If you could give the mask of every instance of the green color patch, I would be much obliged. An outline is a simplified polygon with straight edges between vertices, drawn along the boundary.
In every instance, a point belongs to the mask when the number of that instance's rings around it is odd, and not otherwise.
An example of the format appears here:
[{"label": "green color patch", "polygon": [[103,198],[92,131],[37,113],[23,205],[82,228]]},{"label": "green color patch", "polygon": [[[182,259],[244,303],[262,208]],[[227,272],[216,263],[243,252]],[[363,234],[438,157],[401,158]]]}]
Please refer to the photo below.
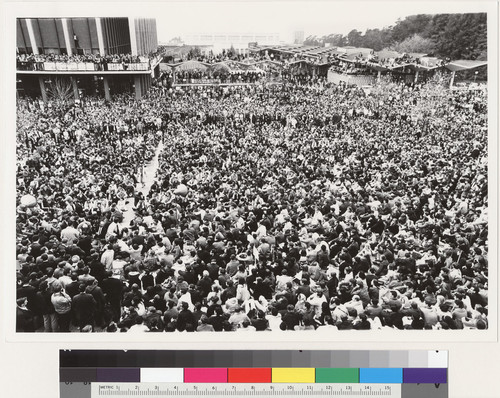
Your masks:
[{"label": "green color patch", "polygon": [[359,368],[316,368],[316,376],[315,383],[359,383]]}]

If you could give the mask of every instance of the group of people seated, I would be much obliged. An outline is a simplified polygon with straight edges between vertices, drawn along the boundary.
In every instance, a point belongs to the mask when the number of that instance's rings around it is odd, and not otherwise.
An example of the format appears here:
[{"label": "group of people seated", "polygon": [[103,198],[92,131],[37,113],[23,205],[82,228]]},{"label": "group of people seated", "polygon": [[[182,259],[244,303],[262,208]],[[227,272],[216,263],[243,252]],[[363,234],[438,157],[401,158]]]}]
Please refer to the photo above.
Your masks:
[{"label": "group of people seated", "polygon": [[[488,169],[487,92],[435,90],[424,83],[383,85],[369,94],[357,87],[337,86],[314,80],[303,84],[286,79],[283,84],[226,87],[210,86],[176,89],[154,88],[139,101],[122,96],[105,103],[98,99],[83,100],[80,104],[54,107],[27,100],[18,101],[17,150],[17,330],[21,332],[168,332],[321,331],[333,334],[340,330],[488,329]],[[147,166],[157,153],[157,168]]]}]

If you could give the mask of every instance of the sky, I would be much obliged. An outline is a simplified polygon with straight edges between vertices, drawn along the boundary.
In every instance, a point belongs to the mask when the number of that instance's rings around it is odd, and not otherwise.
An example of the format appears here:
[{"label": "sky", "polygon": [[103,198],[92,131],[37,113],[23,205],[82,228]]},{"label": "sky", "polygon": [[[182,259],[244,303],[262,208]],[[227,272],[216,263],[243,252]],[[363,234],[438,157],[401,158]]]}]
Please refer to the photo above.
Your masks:
[{"label": "sky", "polygon": [[421,13],[431,14],[450,11],[457,7],[472,10],[476,9],[472,3],[464,2],[436,1],[432,2],[412,1],[383,2],[378,1],[324,1],[305,2],[299,1],[241,1],[235,2],[223,1],[199,3],[191,1],[163,3],[164,12],[156,13],[158,37],[162,43],[174,37],[192,33],[279,33],[281,41],[293,42],[293,31],[304,31],[305,36],[335,33],[348,34],[353,28],[363,32],[368,28],[381,28],[395,24],[399,17],[403,20],[406,16]]},{"label": "sky", "polygon": [[293,31],[304,31],[305,37],[312,35],[320,36],[332,33],[348,34],[354,28],[364,33],[367,28],[381,28],[395,24],[398,18],[403,19],[407,16],[422,13],[428,14],[460,12],[481,12],[495,0],[472,1],[468,0],[434,0],[430,1],[400,0],[385,1],[375,0],[323,0],[319,1],[287,0],[207,0],[203,1],[189,0],[110,1],[90,0],[83,2],[67,0],[48,3],[41,1],[30,2],[16,1],[18,16],[34,17],[75,16],[145,17],[156,18],[158,38],[160,42],[167,42],[174,37],[192,34],[244,34],[273,34],[278,33],[282,42],[289,43],[293,42]]}]

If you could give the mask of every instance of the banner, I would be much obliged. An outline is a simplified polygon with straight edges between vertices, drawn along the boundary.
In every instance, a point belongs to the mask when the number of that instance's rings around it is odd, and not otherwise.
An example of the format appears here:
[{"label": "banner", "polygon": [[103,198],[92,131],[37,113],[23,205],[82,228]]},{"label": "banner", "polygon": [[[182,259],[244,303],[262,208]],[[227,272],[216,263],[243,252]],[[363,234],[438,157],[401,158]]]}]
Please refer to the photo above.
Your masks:
[{"label": "banner", "polygon": [[129,63],[131,64],[126,64],[128,70],[135,71],[145,71],[149,70],[148,63]]},{"label": "banner", "polygon": [[123,65],[120,63],[108,63],[108,70],[111,71],[116,71],[123,70]]},{"label": "banner", "polygon": [[356,85],[360,87],[367,85],[374,85],[376,81],[376,77],[372,76],[362,75],[348,75],[340,74],[335,72],[329,71],[328,76],[328,81],[337,85],[341,82],[351,85]]},{"label": "banner", "polygon": [[56,64],[53,62],[45,62],[43,63],[44,67],[44,70],[49,71],[55,71],[56,69]]}]

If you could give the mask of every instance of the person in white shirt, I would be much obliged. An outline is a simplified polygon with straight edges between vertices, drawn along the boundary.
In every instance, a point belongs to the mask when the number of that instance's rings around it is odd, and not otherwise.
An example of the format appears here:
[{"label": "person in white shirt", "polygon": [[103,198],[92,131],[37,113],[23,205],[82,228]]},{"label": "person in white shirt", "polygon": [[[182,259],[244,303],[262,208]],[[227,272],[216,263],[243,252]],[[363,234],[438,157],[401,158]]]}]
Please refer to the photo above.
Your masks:
[{"label": "person in white shirt", "polygon": [[117,217],[113,218],[113,222],[109,225],[106,233],[105,238],[107,240],[112,236],[116,236],[119,240],[122,236],[122,226],[121,226]]},{"label": "person in white shirt", "polygon": [[138,316],[136,319],[136,324],[130,327],[130,329],[126,332],[131,333],[138,333],[149,332],[149,328],[145,325],[143,324],[143,320],[142,316]]},{"label": "person in white shirt", "polygon": [[279,313],[277,308],[273,307],[271,311],[271,314],[266,316],[267,319],[269,323],[269,329],[272,331],[281,331],[280,326],[282,323],[281,315]]},{"label": "person in white shirt", "polygon": [[307,300],[311,305],[314,311],[315,311],[315,314],[318,318],[321,314],[322,308],[322,304],[327,302],[327,300],[323,293],[322,289],[318,289],[317,291],[309,296]]},{"label": "person in white shirt", "polygon": [[76,227],[76,223],[71,224],[73,225],[69,225],[61,231],[61,240],[66,239],[67,239],[68,242],[72,242],[76,240],[80,237],[80,232]]},{"label": "person in white shirt", "polygon": [[107,270],[111,270],[112,269],[112,265],[114,258],[114,252],[113,248],[111,244],[109,244],[106,248],[106,250],[102,253],[100,261],[104,265]]}]

